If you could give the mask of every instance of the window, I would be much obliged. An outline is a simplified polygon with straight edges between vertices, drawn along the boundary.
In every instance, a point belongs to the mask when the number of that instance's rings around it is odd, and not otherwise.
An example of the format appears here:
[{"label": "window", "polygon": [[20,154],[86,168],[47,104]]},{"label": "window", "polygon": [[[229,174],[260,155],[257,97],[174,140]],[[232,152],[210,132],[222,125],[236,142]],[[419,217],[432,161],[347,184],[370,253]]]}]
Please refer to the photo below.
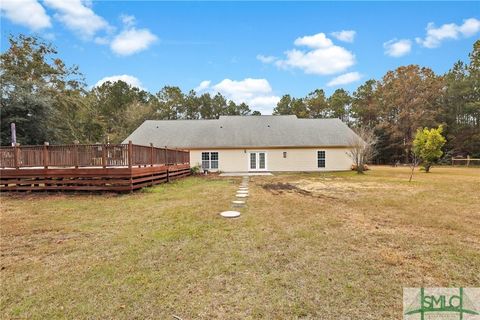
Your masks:
[{"label": "window", "polygon": [[318,151],[317,154],[317,162],[318,168],[325,168],[325,151]]},{"label": "window", "polygon": [[250,153],[250,169],[256,169],[256,153]]},{"label": "window", "polygon": [[259,160],[259,169],[265,169],[265,153],[262,152],[258,154]]},{"label": "window", "polygon": [[283,158],[287,158],[287,152],[283,152]]},{"label": "window", "polygon": [[219,157],[218,152],[202,152],[202,168],[203,170],[214,169],[218,169],[218,164],[219,166],[218,160],[219,162]]},{"label": "window", "polygon": [[202,169],[209,169],[210,167],[209,163],[210,157],[210,153],[208,152],[202,152]]},{"label": "window", "polygon": [[210,157],[211,161],[210,166],[211,169],[218,169],[218,161],[219,157],[218,156],[218,152],[211,152]]}]

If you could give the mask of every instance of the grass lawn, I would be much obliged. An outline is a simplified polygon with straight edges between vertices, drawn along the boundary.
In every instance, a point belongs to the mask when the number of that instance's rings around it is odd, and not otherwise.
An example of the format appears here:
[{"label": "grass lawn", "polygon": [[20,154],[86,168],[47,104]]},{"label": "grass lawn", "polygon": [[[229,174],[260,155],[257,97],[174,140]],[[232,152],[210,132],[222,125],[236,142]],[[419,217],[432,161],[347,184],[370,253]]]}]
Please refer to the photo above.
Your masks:
[{"label": "grass lawn", "polygon": [[192,177],[127,195],[24,194],[1,196],[1,218],[0,267],[1,283],[0,318],[85,319],[173,319],[173,315],[185,319],[400,319],[402,311],[402,288],[425,286],[480,286],[480,169],[433,167],[431,174],[416,173],[413,183],[408,183],[408,168],[375,167],[363,176],[351,172],[333,173],[278,174],[272,177],[251,177],[248,204],[239,219],[229,220],[221,218],[218,213],[229,208],[241,178]]}]

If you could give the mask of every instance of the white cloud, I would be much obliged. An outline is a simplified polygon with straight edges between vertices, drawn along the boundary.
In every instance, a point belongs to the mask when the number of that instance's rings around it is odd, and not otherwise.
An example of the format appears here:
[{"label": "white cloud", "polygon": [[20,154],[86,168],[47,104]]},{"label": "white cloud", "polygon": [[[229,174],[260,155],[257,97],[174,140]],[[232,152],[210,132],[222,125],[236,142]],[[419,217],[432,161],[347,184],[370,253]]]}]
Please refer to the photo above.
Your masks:
[{"label": "white cloud", "polygon": [[45,10],[41,4],[36,0],[1,0],[0,5],[1,13],[8,19],[13,23],[25,26],[35,31],[51,27],[50,17],[46,14]]},{"label": "white cloud", "polygon": [[343,74],[334,78],[329,82],[328,81],[327,86],[335,86],[348,84],[360,80],[362,76],[357,72],[351,72],[349,73]]},{"label": "white cloud", "polygon": [[207,91],[214,95],[217,91],[228,99],[233,101],[238,104],[244,102],[248,104],[252,110],[257,110],[262,112],[262,114],[270,114],[280,99],[280,97],[274,95],[271,87],[269,83],[266,79],[258,79],[248,78],[238,81],[229,79],[225,79],[212,86],[210,81],[202,81],[197,88],[202,87],[202,91]]},{"label": "white cloud", "polygon": [[100,86],[104,83],[109,81],[110,82],[115,82],[120,80],[127,83],[132,86],[137,88],[144,89],[140,80],[133,76],[124,74],[122,75],[116,75],[105,77],[98,81],[94,86],[95,87]]},{"label": "white cloud", "polygon": [[454,23],[445,24],[437,28],[435,27],[434,23],[429,23],[426,29],[427,33],[424,39],[420,38],[416,38],[416,42],[423,46],[427,48],[435,48],[440,46],[442,41],[450,39],[457,39],[461,36],[465,37],[469,37],[474,35],[480,31],[480,20],[473,18],[464,20],[463,25],[458,25]]},{"label": "white cloud", "polygon": [[272,113],[277,104],[280,100],[280,98],[281,97],[272,95],[273,96],[262,96],[254,97],[246,102],[249,106],[252,111],[260,111],[262,114],[267,115]]},{"label": "white cloud", "polygon": [[309,74],[328,75],[338,73],[343,71],[355,64],[355,56],[349,51],[342,47],[333,44],[332,40],[327,37],[324,33],[319,33],[314,35],[301,37],[297,38],[293,43],[297,46],[305,46],[309,48],[308,50],[292,49],[285,52],[286,57],[283,59],[275,59],[263,56],[257,56],[257,59],[266,63],[273,63],[278,67],[286,69],[291,68],[298,68]]},{"label": "white cloud", "polygon": [[411,40],[406,39],[396,40],[398,39],[393,39],[389,41],[384,43],[383,46],[385,50],[385,54],[394,57],[400,57],[406,55],[411,52],[412,44]]},{"label": "white cloud", "polygon": [[341,41],[352,43],[354,40],[356,33],[356,31],[352,30],[341,30],[343,31],[336,32],[332,32],[331,35],[337,39]]},{"label": "white cloud", "polygon": [[324,33],[320,33],[310,36],[306,36],[298,38],[294,41],[294,44],[298,46],[305,46],[313,48],[327,48],[333,46],[333,42],[329,39],[328,39]]},{"label": "white cloud", "polygon": [[96,33],[102,30],[111,30],[112,27],[101,17],[96,14],[90,7],[91,1],[73,0],[44,0],[45,4],[56,11],[55,18],[62,22],[66,27],[72,30],[83,38],[88,39],[92,38]]},{"label": "white cloud", "polygon": [[204,91],[208,89],[211,83],[211,81],[207,80],[202,81],[195,89],[194,87],[194,91],[198,93],[199,92],[200,92]]},{"label": "white cloud", "polygon": [[464,22],[459,28],[460,33],[462,33],[465,37],[469,37],[474,35],[478,32],[480,31],[480,20],[473,18],[469,18],[471,19],[464,20]]},{"label": "white cloud", "polygon": [[111,49],[117,54],[127,56],[145,50],[156,41],[158,38],[147,29],[141,29],[131,28],[123,31],[115,37],[110,45]]},{"label": "white cloud", "polygon": [[256,56],[257,60],[261,61],[263,63],[271,63],[278,59],[274,56],[267,56],[259,54],[259,55]]},{"label": "white cloud", "polygon": [[132,15],[127,15],[123,14],[119,16],[123,24],[128,27],[133,26],[136,24],[136,18]]}]

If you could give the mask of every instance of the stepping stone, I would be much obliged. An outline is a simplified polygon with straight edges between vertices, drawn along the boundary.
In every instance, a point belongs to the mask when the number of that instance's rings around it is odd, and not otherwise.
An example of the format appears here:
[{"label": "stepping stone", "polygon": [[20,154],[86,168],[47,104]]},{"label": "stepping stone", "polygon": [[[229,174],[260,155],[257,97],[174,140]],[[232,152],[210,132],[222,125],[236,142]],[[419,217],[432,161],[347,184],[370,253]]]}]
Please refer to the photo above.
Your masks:
[{"label": "stepping stone", "polygon": [[248,194],[248,190],[240,190],[236,192],[238,193],[236,194]]},{"label": "stepping stone", "polygon": [[249,197],[248,196],[248,194],[238,194],[237,192],[236,197],[241,198]]},{"label": "stepping stone", "polygon": [[235,200],[231,202],[235,205],[245,205],[245,201],[241,200]]},{"label": "stepping stone", "polygon": [[240,212],[236,211],[225,211],[220,213],[221,216],[227,218],[235,218],[240,216]]},{"label": "stepping stone", "polygon": [[239,191],[247,191],[248,193],[248,188],[239,188]]}]

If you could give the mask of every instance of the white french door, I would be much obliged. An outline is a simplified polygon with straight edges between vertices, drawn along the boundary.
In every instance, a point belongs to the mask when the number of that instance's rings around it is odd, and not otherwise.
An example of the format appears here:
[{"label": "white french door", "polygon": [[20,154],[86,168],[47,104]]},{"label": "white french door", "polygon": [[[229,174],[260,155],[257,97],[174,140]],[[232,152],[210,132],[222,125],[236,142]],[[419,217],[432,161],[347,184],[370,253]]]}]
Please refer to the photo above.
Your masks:
[{"label": "white french door", "polygon": [[266,152],[249,152],[248,165],[249,171],[256,171],[267,170],[267,165]]}]

